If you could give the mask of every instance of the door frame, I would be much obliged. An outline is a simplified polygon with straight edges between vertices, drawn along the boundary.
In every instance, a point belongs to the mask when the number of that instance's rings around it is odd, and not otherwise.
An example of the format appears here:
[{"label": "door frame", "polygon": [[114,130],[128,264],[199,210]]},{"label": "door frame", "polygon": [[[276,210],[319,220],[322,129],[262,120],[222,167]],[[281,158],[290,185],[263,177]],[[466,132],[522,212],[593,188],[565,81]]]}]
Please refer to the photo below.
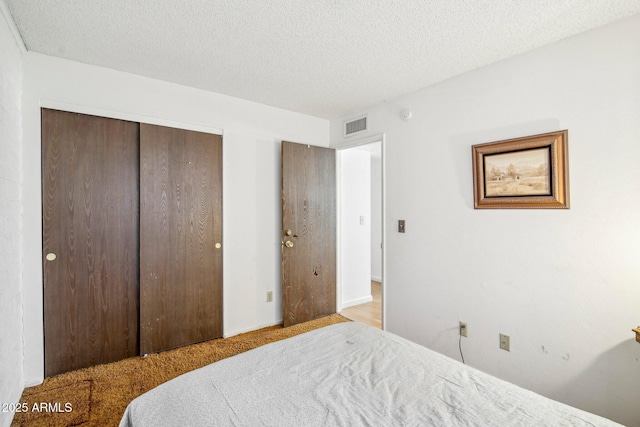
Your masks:
[{"label": "door frame", "polygon": [[[381,321],[382,329],[386,330],[386,314],[385,305],[386,285],[386,222],[386,161],[385,150],[386,148],[385,133],[379,133],[366,137],[342,142],[330,147],[334,149],[338,152],[347,149],[379,142],[381,143],[381,200],[382,210],[381,214],[382,230],[382,261],[381,270],[382,282],[381,291],[382,295],[381,300]],[[340,221],[342,210],[340,199],[341,195],[340,186],[342,178],[340,172],[340,156],[336,156],[336,192],[337,200],[336,249],[337,253],[336,260],[336,310],[338,313],[343,309],[342,304],[341,280],[342,274],[342,264],[341,231]]]}]

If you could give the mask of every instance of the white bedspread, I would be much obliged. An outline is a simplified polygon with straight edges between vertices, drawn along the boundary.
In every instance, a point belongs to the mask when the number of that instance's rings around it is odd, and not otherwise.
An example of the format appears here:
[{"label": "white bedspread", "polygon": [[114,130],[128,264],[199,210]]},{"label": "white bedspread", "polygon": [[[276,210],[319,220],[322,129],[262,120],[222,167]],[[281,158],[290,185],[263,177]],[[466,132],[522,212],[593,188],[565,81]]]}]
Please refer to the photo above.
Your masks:
[{"label": "white bedspread", "polygon": [[131,402],[120,423],[120,427],[169,426],[442,426],[610,426],[619,424],[546,398],[486,374],[392,334],[353,322],[330,326],[261,347],[188,373],[157,387]]}]

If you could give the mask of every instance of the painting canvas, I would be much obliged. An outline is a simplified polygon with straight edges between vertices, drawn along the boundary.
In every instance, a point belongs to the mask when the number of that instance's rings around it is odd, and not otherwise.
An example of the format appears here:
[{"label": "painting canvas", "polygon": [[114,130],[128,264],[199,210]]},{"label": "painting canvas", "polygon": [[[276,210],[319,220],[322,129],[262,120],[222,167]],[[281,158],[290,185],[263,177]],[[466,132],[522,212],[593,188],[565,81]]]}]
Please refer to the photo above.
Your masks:
[{"label": "painting canvas", "polygon": [[476,208],[569,208],[568,165],[568,150],[567,146],[568,130],[476,145],[472,146],[474,186],[474,206]]},{"label": "painting canvas", "polygon": [[502,154],[487,155],[484,159],[484,172],[486,185],[485,192],[485,197],[544,195],[551,195],[550,168],[550,157],[549,148],[543,148],[518,151]]}]

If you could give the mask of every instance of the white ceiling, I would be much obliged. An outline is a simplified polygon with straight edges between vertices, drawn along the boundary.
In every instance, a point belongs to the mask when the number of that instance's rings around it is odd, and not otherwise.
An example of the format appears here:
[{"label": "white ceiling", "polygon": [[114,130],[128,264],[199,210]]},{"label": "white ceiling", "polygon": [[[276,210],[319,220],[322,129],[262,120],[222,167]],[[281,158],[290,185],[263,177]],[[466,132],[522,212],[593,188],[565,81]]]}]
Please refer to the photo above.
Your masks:
[{"label": "white ceiling", "polygon": [[640,12],[640,0],[182,0],[5,0],[28,50],[106,67],[216,92],[325,118],[337,117],[500,60]]}]

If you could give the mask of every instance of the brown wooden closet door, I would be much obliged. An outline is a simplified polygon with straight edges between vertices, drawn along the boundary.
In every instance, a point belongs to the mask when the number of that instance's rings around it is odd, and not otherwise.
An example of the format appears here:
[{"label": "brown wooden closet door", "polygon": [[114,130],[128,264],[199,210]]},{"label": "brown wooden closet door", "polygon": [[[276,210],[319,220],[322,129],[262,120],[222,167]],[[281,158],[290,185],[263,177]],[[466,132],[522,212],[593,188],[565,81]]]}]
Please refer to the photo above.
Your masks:
[{"label": "brown wooden closet door", "polygon": [[118,360],[136,355],[138,348],[138,215],[139,211],[138,174],[138,123],[52,110],[42,109],[42,161],[43,243],[45,362],[45,376],[51,376],[63,372]]},{"label": "brown wooden closet door", "polygon": [[336,185],[335,150],[331,149],[287,142],[282,142],[282,213],[283,235],[282,264],[283,290],[283,322],[285,327],[335,313],[336,309]]},{"label": "brown wooden closet door", "polygon": [[141,222],[140,233],[141,305],[140,310],[141,332],[140,340],[141,354],[157,352],[222,336],[222,161],[222,143],[221,136],[152,125],[141,124],[140,184]]}]

